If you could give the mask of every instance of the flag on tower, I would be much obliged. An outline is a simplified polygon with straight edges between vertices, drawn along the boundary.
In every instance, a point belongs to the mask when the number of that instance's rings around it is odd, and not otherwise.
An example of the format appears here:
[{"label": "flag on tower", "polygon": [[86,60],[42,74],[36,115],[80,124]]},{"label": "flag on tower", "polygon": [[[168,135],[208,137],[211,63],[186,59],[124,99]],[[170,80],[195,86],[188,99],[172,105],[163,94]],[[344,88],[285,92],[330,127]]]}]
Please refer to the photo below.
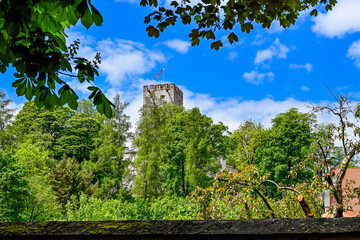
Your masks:
[{"label": "flag on tower", "polygon": [[158,74],[156,75],[155,79],[155,81],[164,69],[165,71],[165,68],[162,68]]}]

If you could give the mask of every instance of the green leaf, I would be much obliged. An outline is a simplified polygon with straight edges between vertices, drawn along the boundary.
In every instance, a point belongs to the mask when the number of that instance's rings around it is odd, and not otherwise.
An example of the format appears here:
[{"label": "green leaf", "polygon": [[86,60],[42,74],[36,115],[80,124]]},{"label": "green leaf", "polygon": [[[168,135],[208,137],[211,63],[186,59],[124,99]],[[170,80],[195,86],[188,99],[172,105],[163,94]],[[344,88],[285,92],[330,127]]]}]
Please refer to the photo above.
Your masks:
[{"label": "green leaf", "polygon": [[200,21],[202,19],[201,15],[197,15],[193,18],[197,21]]},{"label": "green leaf", "polygon": [[8,43],[7,38],[6,40],[4,36],[0,31],[0,54],[5,55],[8,47]]},{"label": "green leaf", "polygon": [[330,5],[326,5],[326,8],[325,6],[326,11],[331,11],[332,10],[332,6],[329,4]]},{"label": "green leaf", "polygon": [[147,6],[148,5],[148,1],[146,0],[141,0],[140,5],[141,6]]},{"label": "green leaf", "polygon": [[100,12],[90,3],[91,10],[93,14],[92,16],[93,18],[94,23],[98,26],[101,26],[103,21],[103,18]]},{"label": "green leaf", "polygon": [[59,37],[55,35],[54,35],[52,36],[55,41],[60,49],[63,51],[66,51],[67,49],[65,37],[64,39],[62,39]]},{"label": "green leaf", "polygon": [[98,91],[94,98],[94,101],[93,101],[95,105],[99,105],[102,101],[101,97],[102,95],[103,94],[99,91]]},{"label": "green leaf", "polygon": [[76,110],[78,107],[77,99],[74,95],[70,94],[67,97],[67,101],[68,105],[71,109]]},{"label": "green leaf", "polygon": [[1,73],[5,73],[6,72],[6,68],[5,64],[0,64],[0,71]]},{"label": "green leaf", "polygon": [[151,25],[147,27],[146,30],[148,32],[148,36],[150,37],[154,37],[158,38],[160,34],[159,30],[154,27],[154,26]]},{"label": "green leaf", "polygon": [[23,82],[17,87],[16,92],[18,96],[23,96],[25,94],[26,88],[26,83],[25,81]]},{"label": "green leaf", "polygon": [[185,24],[190,24],[191,22],[191,17],[188,15],[186,15],[182,17],[182,23]]},{"label": "green leaf", "polygon": [[96,91],[93,91],[89,97],[89,99],[92,99],[94,97],[98,90],[94,90]]},{"label": "green leaf", "polygon": [[250,22],[248,22],[241,25],[241,31],[243,32],[250,33],[250,32],[253,28],[253,24]]},{"label": "green leaf", "polygon": [[26,91],[25,90],[25,95],[26,99],[30,101],[31,100],[33,96],[33,92],[32,89],[33,91],[33,86],[31,84],[27,84]]},{"label": "green leaf", "polygon": [[51,74],[49,72],[47,82],[48,86],[52,89],[55,89],[55,81]]},{"label": "green leaf", "polygon": [[108,102],[107,98],[104,103],[104,114],[107,118],[111,118],[112,116],[112,109],[109,103]]},{"label": "green leaf", "polygon": [[104,114],[104,104],[102,103],[100,103],[96,105],[97,111],[102,114]]},{"label": "green leaf", "polygon": [[89,89],[88,90],[92,91],[96,91],[100,89],[97,87],[91,86],[87,88]]},{"label": "green leaf", "polygon": [[61,22],[63,22],[67,20],[67,13],[66,9],[60,6],[59,5],[59,10],[57,14],[57,19]]},{"label": "green leaf", "polygon": [[313,9],[310,13],[311,16],[315,16],[316,17],[318,13],[316,9]]},{"label": "green leaf", "polygon": [[78,21],[78,17],[76,15],[73,7],[69,7],[68,10],[67,14],[67,18],[70,24],[72,25],[76,25],[77,21]]},{"label": "green leaf", "polygon": [[170,4],[170,6],[173,6],[175,8],[180,4],[176,1],[172,1]]},{"label": "green leaf", "polygon": [[231,44],[233,44],[234,40],[236,42],[238,42],[238,36],[233,32],[228,35],[228,39]]},{"label": "green leaf", "polygon": [[94,22],[93,19],[92,15],[89,9],[90,8],[86,8],[85,12],[81,19],[81,22],[88,30],[93,23]]},{"label": "green leaf", "polygon": [[191,45],[194,46],[199,45],[200,41],[199,38],[195,38],[194,40],[193,38]]},{"label": "green leaf", "polygon": [[19,79],[15,81],[12,83],[12,87],[18,87],[20,84],[21,86],[21,84],[24,80],[24,78],[20,78],[22,79]]},{"label": "green leaf", "polygon": [[211,45],[211,49],[219,50],[221,46],[222,48],[223,44],[219,39],[218,41],[212,42]]}]

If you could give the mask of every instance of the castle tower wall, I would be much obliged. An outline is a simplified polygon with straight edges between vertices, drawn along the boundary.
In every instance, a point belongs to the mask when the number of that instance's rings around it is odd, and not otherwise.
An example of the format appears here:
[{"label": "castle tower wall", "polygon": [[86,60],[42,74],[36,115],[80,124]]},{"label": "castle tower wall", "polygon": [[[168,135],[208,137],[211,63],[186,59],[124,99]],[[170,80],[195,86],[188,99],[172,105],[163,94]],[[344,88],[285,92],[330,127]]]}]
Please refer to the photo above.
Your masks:
[{"label": "castle tower wall", "polygon": [[166,103],[172,103],[179,106],[183,106],[183,94],[181,90],[173,83],[167,83],[163,84],[149,85],[144,85],[143,88],[143,104],[145,104],[146,100],[146,98],[150,96],[150,93],[154,93],[155,97],[165,102]]}]

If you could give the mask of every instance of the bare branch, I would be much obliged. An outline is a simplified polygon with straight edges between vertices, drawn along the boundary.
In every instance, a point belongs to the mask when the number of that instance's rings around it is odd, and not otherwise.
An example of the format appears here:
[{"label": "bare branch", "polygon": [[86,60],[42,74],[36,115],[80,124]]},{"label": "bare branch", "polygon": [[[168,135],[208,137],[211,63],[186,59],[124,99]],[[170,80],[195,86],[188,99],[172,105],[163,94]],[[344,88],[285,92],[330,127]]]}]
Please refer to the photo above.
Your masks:
[{"label": "bare branch", "polygon": [[292,191],[298,194],[299,195],[301,195],[301,193],[295,189],[290,187],[282,187],[280,186],[275,182],[271,180],[265,180],[261,183],[259,184],[261,185],[266,182],[268,182],[274,184],[277,188],[279,190],[287,190]]},{"label": "bare branch", "polygon": [[298,195],[297,199],[306,217],[311,218],[313,218],[314,215],[310,208],[305,200],[304,196],[298,191],[296,189],[289,187],[282,187],[280,186],[275,182],[271,180],[264,180],[260,185],[266,182],[268,182],[274,184],[278,189],[279,190],[287,190],[292,191],[298,194]]},{"label": "bare branch", "polygon": [[267,207],[271,212],[271,214],[272,218],[276,218],[275,214],[273,210],[267,200],[261,193],[257,188],[253,187],[253,189],[260,197],[263,201]]}]

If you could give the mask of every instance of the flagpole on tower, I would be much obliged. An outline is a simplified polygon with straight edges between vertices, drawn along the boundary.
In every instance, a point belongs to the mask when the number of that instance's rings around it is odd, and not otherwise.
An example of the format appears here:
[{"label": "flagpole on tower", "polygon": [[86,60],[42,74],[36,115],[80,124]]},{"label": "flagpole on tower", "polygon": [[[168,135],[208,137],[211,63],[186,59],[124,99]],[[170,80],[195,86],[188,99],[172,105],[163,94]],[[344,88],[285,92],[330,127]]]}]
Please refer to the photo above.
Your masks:
[{"label": "flagpole on tower", "polygon": [[[155,81],[161,73],[166,69],[164,68],[163,67],[157,75],[156,74]],[[164,79],[164,73],[163,75],[163,81]]]}]

